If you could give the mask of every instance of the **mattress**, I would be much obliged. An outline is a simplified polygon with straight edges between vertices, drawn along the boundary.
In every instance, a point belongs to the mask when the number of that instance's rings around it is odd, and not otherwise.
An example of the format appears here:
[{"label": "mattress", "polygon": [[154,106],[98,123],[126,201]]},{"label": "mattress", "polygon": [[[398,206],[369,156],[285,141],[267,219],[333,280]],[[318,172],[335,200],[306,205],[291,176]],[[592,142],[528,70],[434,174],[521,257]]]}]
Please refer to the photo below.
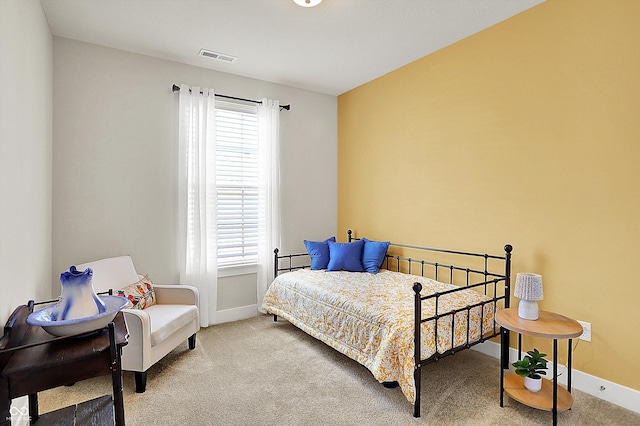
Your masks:
[{"label": "mattress", "polygon": [[[460,287],[423,277],[381,269],[378,274],[303,269],[279,275],[270,286],[263,300],[262,308],[266,311],[284,318],[299,328],[368,368],[379,382],[398,382],[405,396],[412,404],[415,400],[414,365],[414,293],[412,287],[415,282],[421,282],[423,296]],[[494,314],[496,304],[492,302],[450,315],[455,310],[491,299],[472,289],[463,289],[440,297],[438,303],[438,315],[445,315],[437,320],[438,331],[436,343],[434,319],[423,323],[421,329],[421,359],[426,359],[435,354],[436,350],[440,353],[467,344],[467,324],[469,324],[469,342],[477,341],[483,335],[494,332]],[[435,298],[422,301],[423,320],[435,315]]]}]

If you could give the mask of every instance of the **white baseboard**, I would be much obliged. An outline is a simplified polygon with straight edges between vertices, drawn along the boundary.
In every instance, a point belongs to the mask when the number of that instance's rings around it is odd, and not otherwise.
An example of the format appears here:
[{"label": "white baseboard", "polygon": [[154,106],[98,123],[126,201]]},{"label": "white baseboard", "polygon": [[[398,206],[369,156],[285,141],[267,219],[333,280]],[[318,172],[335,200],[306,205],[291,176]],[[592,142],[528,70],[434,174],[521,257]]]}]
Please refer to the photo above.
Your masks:
[{"label": "white baseboard", "polygon": [[236,321],[253,317],[258,316],[259,313],[257,304],[242,307],[230,309],[219,311],[217,311],[216,316],[216,324]]},{"label": "white baseboard", "polygon": [[[598,398],[635,412],[640,414],[640,391],[623,386],[580,371],[572,368],[572,388],[576,389]],[[471,348],[485,354],[500,359],[500,344],[488,341]],[[567,386],[567,368],[563,365],[558,365],[558,383]],[[517,349],[510,348],[510,363],[517,361]],[[547,377],[552,377],[552,372],[548,370]]]}]

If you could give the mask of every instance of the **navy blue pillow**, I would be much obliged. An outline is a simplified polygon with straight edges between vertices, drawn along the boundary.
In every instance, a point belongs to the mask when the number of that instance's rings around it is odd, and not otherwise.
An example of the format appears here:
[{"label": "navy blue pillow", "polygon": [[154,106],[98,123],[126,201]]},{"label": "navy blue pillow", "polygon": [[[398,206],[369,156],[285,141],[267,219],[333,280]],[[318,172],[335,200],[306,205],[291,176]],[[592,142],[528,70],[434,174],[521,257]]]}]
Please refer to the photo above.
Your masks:
[{"label": "navy blue pillow", "polygon": [[364,272],[365,270],[361,262],[364,246],[364,239],[349,243],[328,242],[330,258],[327,268],[327,271],[337,271],[342,270],[354,272]]},{"label": "navy blue pillow", "polygon": [[317,270],[326,269],[330,259],[329,252],[328,242],[335,242],[335,236],[327,239],[323,241],[319,242],[304,240],[304,243],[311,259],[311,270]]},{"label": "navy blue pillow", "polygon": [[364,242],[364,246],[362,258],[362,263],[365,270],[373,274],[377,274],[384,261],[390,242],[379,242],[371,241],[363,237]]}]

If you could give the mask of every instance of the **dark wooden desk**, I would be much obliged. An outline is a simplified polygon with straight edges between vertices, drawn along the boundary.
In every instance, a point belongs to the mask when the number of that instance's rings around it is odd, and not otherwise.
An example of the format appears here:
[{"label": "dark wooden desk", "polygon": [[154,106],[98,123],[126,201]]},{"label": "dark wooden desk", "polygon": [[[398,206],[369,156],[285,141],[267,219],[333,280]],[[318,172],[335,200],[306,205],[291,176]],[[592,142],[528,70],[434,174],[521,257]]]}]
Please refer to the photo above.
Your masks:
[{"label": "dark wooden desk", "polygon": [[16,308],[6,324],[4,336],[0,340],[0,425],[11,425],[10,403],[12,399],[25,395],[29,395],[29,413],[32,424],[47,423],[46,416],[53,414],[59,415],[60,410],[40,416],[38,412],[37,392],[64,385],[69,385],[88,378],[111,374],[113,379],[113,404],[104,404],[104,397],[76,406],[85,409],[96,410],[95,419],[112,418],[117,426],[124,426],[124,408],[123,404],[121,358],[122,347],[127,344],[129,335],[126,323],[121,312],[117,314],[113,321],[104,329],[82,336],[54,337],[38,326],[32,326],[26,323],[26,318],[33,310],[33,302]]}]

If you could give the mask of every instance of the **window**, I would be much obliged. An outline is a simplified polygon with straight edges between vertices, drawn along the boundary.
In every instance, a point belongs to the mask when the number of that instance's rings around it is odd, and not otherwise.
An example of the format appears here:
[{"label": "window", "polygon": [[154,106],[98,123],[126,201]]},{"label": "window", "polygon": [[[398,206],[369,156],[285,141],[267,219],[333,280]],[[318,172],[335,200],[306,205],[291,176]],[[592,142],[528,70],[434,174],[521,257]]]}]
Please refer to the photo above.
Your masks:
[{"label": "window", "polygon": [[258,228],[258,127],[256,107],[216,101],[215,125],[216,133],[216,181],[217,219],[216,223],[217,237],[217,257],[218,267],[252,265],[257,263]]},{"label": "window", "polygon": [[256,274],[256,293],[259,307],[273,275],[273,248],[280,246],[279,129],[279,101],[265,98],[257,104],[249,106],[218,101],[212,89],[186,86],[181,84],[178,107],[178,190],[177,235],[180,282],[195,285],[200,291],[200,321],[204,326],[216,323],[218,277],[249,274]]}]

